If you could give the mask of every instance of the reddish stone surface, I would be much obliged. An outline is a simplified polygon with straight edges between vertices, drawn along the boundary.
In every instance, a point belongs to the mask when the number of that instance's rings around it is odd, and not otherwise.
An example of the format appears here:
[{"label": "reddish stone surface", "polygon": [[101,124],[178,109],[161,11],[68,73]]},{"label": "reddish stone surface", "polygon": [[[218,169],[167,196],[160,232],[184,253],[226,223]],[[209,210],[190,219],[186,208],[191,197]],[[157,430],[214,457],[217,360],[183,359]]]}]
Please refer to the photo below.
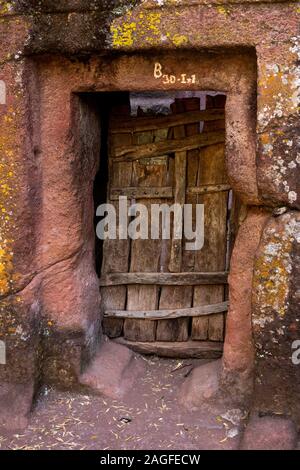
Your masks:
[{"label": "reddish stone surface", "polygon": [[30,412],[32,408],[32,401],[40,379],[41,348],[40,331],[40,324],[41,306],[36,296],[38,291],[37,284],[33,282],[32,284],[24,289],[16,295],[2,299],[0,303],[1,320],[0,325],[0,340],[4,342],[5,346],[5,365],[1,360],[0,371],[0,425],[12,431],[22,429],[27,425]]},{"label": "reddish stone surface", "polygon": [[252,316],[253,332],[256,354],[256,375],[254,400],[257,408],[264,412],[289,413],[299,420],[300,414],[300,386],[299,363],[297,350],[300,346],[296,342],[300,337],[299,307],[300,259],[300,213],[296,211],[290,211],[280,216],[270,219],[265,227],[256,257],[255,264],[253,290],[253,312]]},{"label": "reddish stone surface", "polygon": [[9,383],[0,383],[0,433],[4,430],[11,432],[22,431],[28,426],[30,418],[30,414],[34,392],[34,387],[33,383],[27,383],[9,382]]},{"label": "reddish stone surface", "polygon": [[223,359],[222,386],[229,393],[233,399],[239,400],[242,396],[250,396],[253,386],[254,352],[254,346],[252,340],[252,326],[251,322],[252,310],[252,291],[253,273],[255,256],[263,231],[265,225],[270,216],[269,213],[261,209],[251,209],[248,213],[247,217],[240,227],[231,260],[230,274],[229,278],[230,294],[229,300],[230,304],[227,319]]},{"label": "reddish stone surface", "polygon": [[122,398],[115,399],[99,395],[81,394],[71,391],[63,392],[47,388],[43,388],[32,413],[29,425],[25,431],[13,435],[0,431],[1,450],[12,449],[35,450],[43,449],[56,450],[97,450],[101,449],[121,451],[135,449],[152,450],[192,450],[213,449],[230,450],[237,449],[240,436],[230,437],[234,424],[219,417],[228,411],[223,407],[191,411],[179,404],[177,397],[177,392],[190,368],[199,366],[203,361],[190,359],[183,360],[167,359],[149,356],[143,359],[145,369],[129,392]]},{"label": "reddish stone surface", "polygon": [[116,343],[106,340],[101,347],[99,351],[87,369],[80,377],[80,383],[86,387],[88,391],[104,395],[116,399],[120,399],[130,391],[138,377],[144,373],[144,365],[142,359],[127,348]]},{"label": "reddish stone surface", "polygon": [[68,83],[64,76],[58,77],[53,70],[53,79],[48,79],[48,69],[45,75],[41,73],[43,85],[41,92],[41,112],[45,117],[41,123],[39,152],[41,169],[45,183],[42,188],[43,216],[39,225],[39,240],[37,261],[42,272],[41,289],[45,324],[44,341],[47,359],[44,363],[43,376],[47,383],[57,383],[64,386],[77,383],[82,366],[93,354],[100,339],[100,302],[99,285],[94,265],[94,254],[95,236],[93,224],[94,211],[93,200],[93,182],[97,169],[100,147],[100,126],[93,105],[89,106],[85,100],[71,99],[71,91]]},{"label": "reddish stone surface", "polygon": [[297,432],[295,424],[290,420],[279,417],[266,416],[264,417],[252,416],[249,421],[242,440],[240,449],[245,450],[291,450],[295,449],[297,442]]},{"label": "reddish stone surface", "polygon": [[179,401],[182,405],[191,410],[199,408],[207,401],[215,397],[219,389],[219,385],[221,370],[221,360],[216,360],[195,368],[193,370],[187,379],[183,383],[179,391]]}]

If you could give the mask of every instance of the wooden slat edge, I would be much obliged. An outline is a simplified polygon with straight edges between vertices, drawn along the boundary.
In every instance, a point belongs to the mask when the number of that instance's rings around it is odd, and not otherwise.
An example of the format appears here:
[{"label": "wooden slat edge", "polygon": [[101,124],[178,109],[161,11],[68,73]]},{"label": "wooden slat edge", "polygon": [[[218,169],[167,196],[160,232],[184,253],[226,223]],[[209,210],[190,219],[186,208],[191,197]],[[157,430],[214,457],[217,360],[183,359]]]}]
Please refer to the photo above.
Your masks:
[{"label": "wooden slat edge", "polygon": [[147,273],[143,272],[137,273],[129,272],[131,273],[107,273],[102,275],[99,281],[101,287],[120,285],[138,284],[163,285],[180,285],[178,286],[187,285],[205,285],[226,284],[228,279],[228,272],[224,271],[225,272],[198,272],[164,273]]},{"label": "wooden slat edge", "polygon": [[170,342],[134,342],[128,341],[121,337],[113,340],[115,342],[125,346],[140,354],[151,355],[155,355],[163,357],[176,358],[216,359],[222,357],[223,346],[223,342],[203,341]]},{"label": "wooden slat edge", "polygon": [[[110,200],[117,200],[121,196],[125,196],[131,199],[172,199],[174,196],[174,191],[172,187],[146,187],[142,188],[128,187],[122,188],[111,188],[110,193]],[[209,185],[191,186],[186,189],[186,194],[204,194],[228,191],[231,189],[231,186],[227,184],[220,184],[216,185]]]},{"label": "wooden slat edge", "polygon": [[220,184],[216,185],[206,185],[191,187],[191,186],[187,188],[187,194],[206,194],[220,192],[229,191],[231,188],[231,186],[227,184]]},{"label": "wooden slat edge", "polygon": [[183,125],[192,124],[196,122],[207,121],[212,121],[225,119],[225,114],[223,110],[219,109],[212,109],[210,110],[194,111],[164,116],[146,117],[133,117],[127,120],[112,119],[111,124],[111,133],[115,134],[126,133],[131,133],[155,130]]},{"label": "wooden slat edge", "polygon": [[134,161],[143,158],[148,158],[178,152],[183,152],[220,143],[225,143],[225,132],[221,131],[216,131],[214,132],[209,132],[180,139],[169,140],[156,143],[147,144],[130,146],[131,147],[115,147],[114,152],[115,155],[114,162],[129,161]]},{"label": "wooden slat edge", "polygon": [[169,199],[173,198],[173,187],[146,187],[142,188],[134,187],[126,187],[124,188],[111,188],[110,193],[110,200],[117,200],[121,196],[125,196],[131,199],[164,199],[168,198]]},{"label": "wooden slat edge", "polygon": [[104,312],[104,317],[117,318],[145,319],[150,320],[158,320],[179,318],[190,317],[195,317],[225,312],[228,310],[229,303],[226,301],[217,304],[207,305],[189,308],[168,309],[154,310],[135,310],[108,310]]}]

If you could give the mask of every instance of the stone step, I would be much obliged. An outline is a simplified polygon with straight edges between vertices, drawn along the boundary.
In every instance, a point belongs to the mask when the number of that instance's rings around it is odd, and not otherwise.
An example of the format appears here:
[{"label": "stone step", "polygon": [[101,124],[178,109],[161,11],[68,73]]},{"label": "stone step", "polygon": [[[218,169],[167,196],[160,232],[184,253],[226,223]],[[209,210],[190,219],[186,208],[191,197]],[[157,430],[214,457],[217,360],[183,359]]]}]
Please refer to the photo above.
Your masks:
[{"label": "stone step", "polygon": [[32,406],[32,402],[34,394],[34,383],[33,380],[27,383],[10,383],[4,382],[0,384],[0,432],[4,429],[8,432],[22,431],[28,426],[30,413]]},{"label": "stone step", "polygon": [[218,359],[201,365],[193,369],[191,373],[182,384],[178,392],[178,398],[179,402],[188,409],[195,410],[201,407],[203,403],[215,397],[219,389],[222,359]]},{"label": "stone step", "polygon": [[107,340],[105,340],[92,362],[81,376],[79,380],[82,385],[86,387],[89,392],[106,396],[115,399],[119,399],[123,397],[129,392],[138,376],[143,374],[144,368],[144,362],[141,358],[126,347]]}]

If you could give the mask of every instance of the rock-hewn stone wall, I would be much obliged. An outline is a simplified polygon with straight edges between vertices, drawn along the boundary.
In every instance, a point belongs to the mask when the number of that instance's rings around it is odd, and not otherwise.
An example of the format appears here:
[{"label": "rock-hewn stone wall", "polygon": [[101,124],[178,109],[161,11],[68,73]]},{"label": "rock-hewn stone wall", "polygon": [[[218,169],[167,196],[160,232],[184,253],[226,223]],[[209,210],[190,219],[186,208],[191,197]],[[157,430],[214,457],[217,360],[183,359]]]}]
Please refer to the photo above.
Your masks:
[{"label": "rock-hewn stone wall", "polygon": [[[97,116],[72,94],[85,81],[85,91],[134,88],[140,60],[130,56],[142,51],[147,59],[141,61],[145,84],[149,72],[149,87],[160,86],[150,78],[154,56],[159,50],[161,58],[173,54],[169,67],[177,67],[176,55],[188,55],[189,51],[210,54],[221,66],[202,64],[209,73],[200,85],[217,87],[218,81],[227,82],[221,65],[233,52],[248,57],[251,71],[246,73],[235,61],[235,84],[230,84],[227,103],[227,164],[231,182],[246,204],[263,208],[251,209],[240,231],[232,260],[230,309],[224,357],[223,380],[232,392],[244,393],[251,386],[254,351],[256,356],[256,397],[268,394],[272,383],[273,401],[258,401],[257,407],[282,410],[289,386],[293,380],[293,397],[289,402],[289,409],[295,410],[299,385],[294,379],[299,369],[291,360],[291,343],[298,336],[299,266],[300,151],[299,147],[300,47],[299,24],[300,2],[240,0],[214,1],[199,0],[93,1],[0,1],[0,276],[0,339],[7,342],[7,366],[0,365],[0,395],[5,422],[20,426],[30,406],[34,390],[43,377],[68,386],[76,381],[82,365],[93,352],[98,332],[97,318],[98,292],[91,263],[92,251],[91,214],[83,211],[91,196],[91,181],[96,170],[93,158],[87,160],[83,168],[79,153],[93,155],[99,146]],[[83,148],[77,148],[73,118],[79,111]],[[92,144],[84,141],[86,125],[91,130]],[[251,340],[251,316],[253,317],[254,349]],[[283,376],[286,386],[276,389]],[[12,415],[22,417],[12,422]],[[70,75],[62,73],[69,68]]]}]

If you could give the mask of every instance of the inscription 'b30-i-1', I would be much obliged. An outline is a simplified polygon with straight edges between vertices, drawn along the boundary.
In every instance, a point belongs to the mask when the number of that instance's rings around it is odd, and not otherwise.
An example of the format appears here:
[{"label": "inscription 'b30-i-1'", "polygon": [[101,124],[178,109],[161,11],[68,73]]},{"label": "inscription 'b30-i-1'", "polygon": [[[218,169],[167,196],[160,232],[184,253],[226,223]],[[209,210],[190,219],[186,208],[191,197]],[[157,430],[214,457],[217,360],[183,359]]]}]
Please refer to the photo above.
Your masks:
[{"label": "inscription 'b30-i-1'", "polygon": [[162,64],[158,62],[156,62],[154,66],[154,78],[157,80],[161,80],[164,85],[173,85],[177,83],[188,85],[192,85],[197,83],[197,79],[196,74],[191,75],[185,74],[187,73],[182,73],[178,75],[172,74],[164,74]]}]

